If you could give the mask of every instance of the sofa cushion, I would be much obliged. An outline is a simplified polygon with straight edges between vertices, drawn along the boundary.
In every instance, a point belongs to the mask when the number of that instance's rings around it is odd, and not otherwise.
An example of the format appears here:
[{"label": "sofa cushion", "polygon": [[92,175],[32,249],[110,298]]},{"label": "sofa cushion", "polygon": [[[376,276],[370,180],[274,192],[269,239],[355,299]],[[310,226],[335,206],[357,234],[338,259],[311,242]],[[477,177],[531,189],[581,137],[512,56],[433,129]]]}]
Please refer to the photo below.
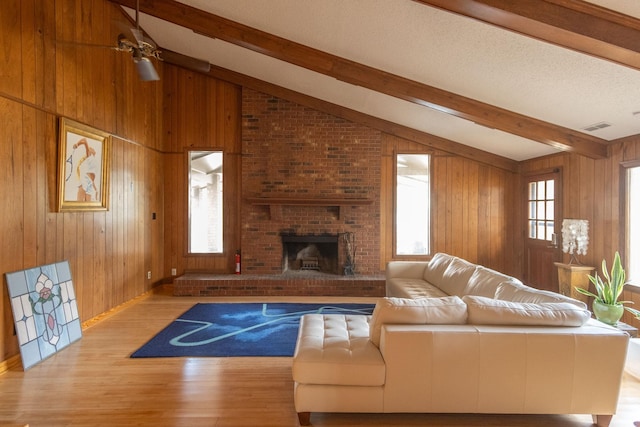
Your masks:
[{"label": "sofa cushion", "polygon": [[294,381],[304,384],[316,384],[358,386],[382,386],[385,382],[385,364],[379,349],[369,341],[369,316],[360,315],[318,314],[307,314],[301,317],[298,338],[292,362],[292,372]]},{"label": "sofa cushion", "polygon": [[465,290],[470,279],[478,266],[460,258],[454,258],[450,263],[446,269],[439,284],[436,284],[439,288],[449,295],[454,295],[461,296],[465,294]]},{"label": "sofa cushion", "polygon": [[507,301],[529,303],[554,303],[565,302],[573,304],[578,307],[583,309],[587,309],[587,305],[583,302],[554,292],[537,289],[525,285],[518,281],[508,281],[500,284],[496,292],[495,298]]},{"label": "sofa cushion", "polygon": [[436,253],[427,264],[424,270],[424,279],[428,282],[434,285],[439,287],[441,282],[445,271],[451,262],[455,257],[444,253]]},{"label": "sofa cushion", "polygon": [[518,281],[514,278],[482,266],[477,266],[474,272],[469,279],[466,287],[463,291],[464,295],[473,295],[482,296],[490,298],[494,298],[499,285],[504,282],[511,281]]},{"label": "sofa cushion", "polygon": [[440,297],[449,296],[446,293],[422,279],[404,278],[397,277],[397,278],[386,279],[386,296],[390,297],[409,298],[417,298]]},{"label": "sofa cushion", "polygon": [[575,327],[583,325],[591,317],[591,313],[587,310],[566,302],[542,303],[523,303],[499,300],[478,296],[467,295],[462,298],[468,308],[468,324],[487,325],[547,326],[568,326]]},{"label": "sofa cushion", "polygon": [[406,299],[402,298],[383,298],[378,300],[372,315],[369,328],[370,332],[369,336],[372,343],[379,347],[382,324],[465,324],[467,319],[467,308],[463,301],[457,296],[446,296],[448,297],[434,298]]}]

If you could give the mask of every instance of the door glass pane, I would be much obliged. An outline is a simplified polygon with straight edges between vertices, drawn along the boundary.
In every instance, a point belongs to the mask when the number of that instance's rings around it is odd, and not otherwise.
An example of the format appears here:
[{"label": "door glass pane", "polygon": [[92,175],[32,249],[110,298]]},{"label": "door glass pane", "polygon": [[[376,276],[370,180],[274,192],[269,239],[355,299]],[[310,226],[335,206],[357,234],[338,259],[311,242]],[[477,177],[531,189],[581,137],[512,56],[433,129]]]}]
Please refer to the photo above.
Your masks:
[{"label": "door glass pane", "polygon": [[536,182],[530,182],[529,185],[529,200],[535,200],[536,198],[537,191],[536,188]]},{"label": "door glass pane", "polygon": [[537,185],[537,190],[538,188],[537,194],[536,196],[537,200],[545,200],[545,182],[543,181],[539,181]]},{"label": "door glass pane", "polygon": [[546,211],[545,206],[545,202],[544,201],[540,201],[538,202],[537,203],[537,219],[545,219],[545,213]]},{"label": "door glass pane", "polygon": [[545,217],[551,219],[553,219],[554,218],[555,206],[553,201],[547,201],[546,204],[546,213]]},{"label": "door glass pane", "polygon": [[222,167],[223,153],[219,151],[190,151],[189,156],[189,253],[223,253],[223,180]]},{"label": "door glass pane", "polygon": [[546,199],[551,200],[554,198],[554,192],[555,194],[554,187],[554,180],[547,180],[546,183]]},{"label": "door glass pane", "polygon": [[396,254],[401,255],[428,255],[430,250],[430,176],[429,172],[430,156],[422,154],[397,154],[396,196]]},{"label": "door glass pane", "polygon": [[537,206],[536,202],[529,202],[530,209],[529,210],[529,219],[534,219],[537,217],[536,212],[536,206]]}]

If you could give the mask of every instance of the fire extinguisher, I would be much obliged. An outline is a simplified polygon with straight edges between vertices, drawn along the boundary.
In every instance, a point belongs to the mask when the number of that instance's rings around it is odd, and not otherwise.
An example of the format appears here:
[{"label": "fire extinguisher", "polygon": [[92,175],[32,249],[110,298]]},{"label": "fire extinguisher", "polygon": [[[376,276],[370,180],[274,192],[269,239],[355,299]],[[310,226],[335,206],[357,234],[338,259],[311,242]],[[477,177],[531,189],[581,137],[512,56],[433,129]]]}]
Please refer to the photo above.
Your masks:
[{"label": "fire extinguisher", "polygon": [[241,274],[241,257],[240,252],[238,249],[235,254],[235,274]]}]

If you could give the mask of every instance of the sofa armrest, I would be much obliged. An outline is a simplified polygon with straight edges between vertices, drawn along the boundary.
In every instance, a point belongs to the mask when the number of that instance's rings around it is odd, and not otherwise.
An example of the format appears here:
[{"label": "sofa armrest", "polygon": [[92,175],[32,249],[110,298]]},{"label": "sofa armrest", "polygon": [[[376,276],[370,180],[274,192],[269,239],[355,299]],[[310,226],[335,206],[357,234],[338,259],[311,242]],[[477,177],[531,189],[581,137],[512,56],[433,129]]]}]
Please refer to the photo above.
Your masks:
[{"label": "sofa armrest", "polygon": [[396,278],[400,277],[402,278],[423,279],[425,269],[428,264],[428,261],[392,261],[387,263],[386,272],[385,270],[386,279]]}]

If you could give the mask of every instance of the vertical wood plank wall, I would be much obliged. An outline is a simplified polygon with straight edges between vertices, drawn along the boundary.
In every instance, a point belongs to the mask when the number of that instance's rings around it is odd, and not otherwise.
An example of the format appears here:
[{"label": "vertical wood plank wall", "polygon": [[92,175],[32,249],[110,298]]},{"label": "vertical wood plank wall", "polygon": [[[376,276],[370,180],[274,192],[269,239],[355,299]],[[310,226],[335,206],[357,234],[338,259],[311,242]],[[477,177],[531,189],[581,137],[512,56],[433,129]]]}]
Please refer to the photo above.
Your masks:
[{"label": "vertical wood plank wall", "polygon": [[[606,259],[610,267],[616,251],[624,252],[625,241],[621,233],[625,225],[621,217],[621,203],[625,202],[624,195],[620,193],[620,167],[621,163],[640,159],[640,136],[634,136],[615,142],[609,147],[610,153],[609,158],[597,160],[574,154],[561,154],[522,162],[522,173],[531,173],[556,168],[563,168],[563,194],[564,218],[576,218],[589,220],[589,244],[587,254],[580,257],[583,263],[600,269],[602,259]],[[628,287],[621,299],[635,301],[635,308],[640,308],[640,290]],[[626,312],[622,320],[640,328],[640,322],[634,319]],[[566,254],[565,262],[570,261]]]},{"label": "vertical wood plank wall", "polygon": [[[164,243],[166,250],[164,260],[164,276],[169,277],[174,267],[179,275],[187,271],[205,271],[221,273],[233,272],[235,251],[240,247],[240,202],[241,116],[241,87],[170,65],[165,65],[164,84],[165,101],[163,118],[164,126],[164,168],[166,181],[165,194],[166,201]],[[223,174],[224,184],[223,201],[225,208],[224,221],[223,253],[211,255],[189,255],[187,250],[188,216],[188,182],[187,159],[189,150],[223,150]]]},{"label": "vertical wood plank wall", "polygon": [[[4,273],[65,260],[70,262],[82,320],[86,321],[151,289],[154,281],[162,277],[163,254],[162,215],[155,221],[151,220],[153,211],[161,215],[163,209],[161,136],[162,85],[155,82],[140,83],[133,63],[127,54],[107,49],[89,47],[82,44],[114,45],[118,33],[115,21],[128,24],[119,8],[105,0],[4,0],[0,12],[0,91],[0,219],[0,272],[3,276],[0,292],[0,362],[18,353],[11,309],[4,277]],[[58,119],[66,117],[112,134],[110,199],[108,211],[57,213]],[[152,280],[147,279],[147,271],[152,271]]]}]

